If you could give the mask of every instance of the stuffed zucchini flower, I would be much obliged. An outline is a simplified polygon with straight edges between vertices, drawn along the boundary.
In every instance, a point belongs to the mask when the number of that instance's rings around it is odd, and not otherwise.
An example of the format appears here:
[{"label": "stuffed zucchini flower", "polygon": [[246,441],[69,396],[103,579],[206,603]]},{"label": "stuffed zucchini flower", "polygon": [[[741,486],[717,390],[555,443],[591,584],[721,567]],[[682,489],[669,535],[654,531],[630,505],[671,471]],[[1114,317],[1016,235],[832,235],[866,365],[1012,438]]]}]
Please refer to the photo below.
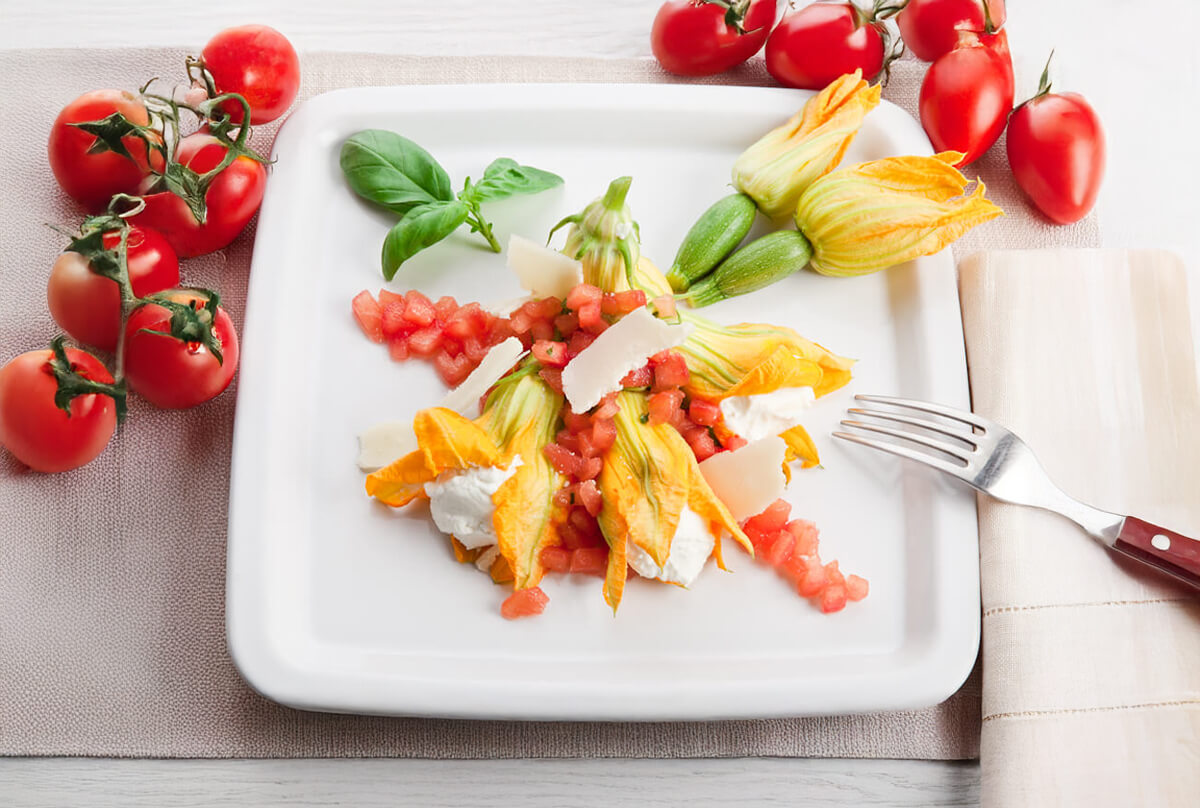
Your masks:
[{"label": "stuffed zucchini flower", "polygon": [[813,97],[786,123],[768,133],[747,149],[735,162],[732,173],[732,186],[753,199],[761,211],[773,219],[783,219],[792,214],[803,191],[817,179],[831,171],[838,165],[859,129],[866,114],[879,104],[881,88],[863,81],[860,70],[839,78]]},{"label": "stuffed zucchini flower", "polygon": [[969,181],[953,166],[963,156],[957,152],[945,152],[932,156],[907,156],[871,161],[830,173],[811,184],[800,197],[794,216],[798,228],[809,240],[812,248],[811,267],[824,275],[851,276],[870,273],[939,251],[977,225],[1003,215],[1002,210],[985,197],[985,185],[980,181],[970,195],[963,195]]}]

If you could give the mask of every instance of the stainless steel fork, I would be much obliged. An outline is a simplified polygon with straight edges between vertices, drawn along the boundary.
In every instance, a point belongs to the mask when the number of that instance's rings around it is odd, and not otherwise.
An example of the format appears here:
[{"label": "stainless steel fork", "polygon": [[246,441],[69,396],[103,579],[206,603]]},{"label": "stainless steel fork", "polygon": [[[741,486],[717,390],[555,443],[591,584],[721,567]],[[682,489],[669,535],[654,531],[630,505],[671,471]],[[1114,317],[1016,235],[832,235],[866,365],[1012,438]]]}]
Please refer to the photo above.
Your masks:
[{"label": "stainless steel fork", "polygon": [[[833,432],[835,437],[920,462],[951,475],[1001,501],[1045,509],[1067,517],[1108,548],[1142,562],[1200,589],[1200,542],[1138,518],[1102,511],[1068,496],[1052,482],[1028,445],[1007,428],[975,414],[933,403],[885,396],[855,395],[857,401],[886,407],[850,407],[847,413],[874,420],[846,419],[840,423],[855,432]],[[865,434],[881,435],[904,443],[894,443],[869,437]],[[888,426],[890,422],[908,429]],[[941,416],[942,422],[929,416]]]}]

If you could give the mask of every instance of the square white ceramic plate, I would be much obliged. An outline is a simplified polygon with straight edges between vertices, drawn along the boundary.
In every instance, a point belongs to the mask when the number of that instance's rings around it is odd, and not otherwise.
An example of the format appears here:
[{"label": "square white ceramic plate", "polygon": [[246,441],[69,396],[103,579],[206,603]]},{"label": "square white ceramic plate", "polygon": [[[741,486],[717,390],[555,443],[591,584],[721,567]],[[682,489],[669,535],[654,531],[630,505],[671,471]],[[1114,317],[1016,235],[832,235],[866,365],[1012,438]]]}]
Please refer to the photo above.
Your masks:
[{"label": "square white ceramic plate", "polygon": [[[744,147],[794,112],[808,96],[800,91],[702,86],[496,85],[369,88],[338,91],[309,100],[292,115],[277,138],[271,177],[259,221],[245,323],[231,484],[227,615],[230,650],[245,679],[270,698],[300,708],[373,713],[531,719],[691,719],[826,714],[926,706],[950,696],[972,668],[980,635],[975,500],[919,469],[829,438],[854,392],[897,394],[968,406],[967,378],[953,263],[948,253],[858,279],[830,279],[806,271],[762,292],[708,309],[716,320],[781,322],[859,362],[851,385],[817,403],[809,422],[825,467],[797,473],[787,496],[822,532],[822,555],[871,580],[871,596],[835,615],[823,615],[771,571],[730,549],[731,575],[709,566],[691,590],[634,580],[615,618],[602,600],[599,580],[546,576],[550,605],[541,617],[507,623],[498,613],[506,592],[469,565],[457,564],[421,506],[396,512],[367,500],[355,461],[357,432],[374,423],[408,416],[444,394],[430,365],[392,362],[384,348],[365,341],[350,314],[350,300],[358,290],[380,288],[379,249],[394,216],[361,203],[345,186],[338,167],[339,144],[357,130],[376,127],[397,130],[430,150],[457,184],[501,155],[557,172],[567,180],[563,188],[486,207],[503,243],[512,231],[543,240],[551,224],[597,197],[616,176],[634,176],[629,198],[643,238],[643,253],[664,267],[697,214],[728,190],[729,166]],[[521,293],[503,260],[462,231],[406,264],[390,287],[488,302]],[[930,153],[920,126],[886,101],[870,115],[845,162],[904,153]]]}]

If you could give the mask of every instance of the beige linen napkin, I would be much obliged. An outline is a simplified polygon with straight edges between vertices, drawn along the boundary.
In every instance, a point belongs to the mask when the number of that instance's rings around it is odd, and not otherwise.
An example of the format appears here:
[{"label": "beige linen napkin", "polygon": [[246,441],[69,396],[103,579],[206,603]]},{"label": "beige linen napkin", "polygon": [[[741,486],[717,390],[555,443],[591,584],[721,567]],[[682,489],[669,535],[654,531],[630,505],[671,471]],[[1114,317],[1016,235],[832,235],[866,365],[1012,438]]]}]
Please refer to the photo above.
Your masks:
[{"label": "beige linen napkin", "polygon": [[[224,630],[225,519],[234,396],[227,394],[192,412],[161,412],[134,401],[128,426],[97,461],[75,472],[49,476],[24,473],[6,452],[0,457],[0,755],[225,756],[399,756],[444,758],[602,756],[689,757],[768,755],[955,759],[978,754],[979,676],[943,705],[909,712],[811,719],[682,724],[539,724],[401,719],[314,714],[283,708],[256,695],[239,677],[226,652]],[[7,240],[0,254],[0,360],[46,343],[56,331],[43,304],[46,273],[64,241],[43,223],[73,224],[80,213],[58,193],[45,163],[43,140],[56,111],[72,97],[99,86],[133,87],[148,76],[179,76],[183,50],[33,51],[0,53],[0,115],[12,136],[0,143],[0,228]],[[354,54],[304,54],[302,96],[344,86],[417,83],[585,81],[675,81],[651,62],[632,60],[496,58],[423,58]],[[1095,222],[1054,229],[1030,217],[1008,178],[999,149],[976,165],[1009,215],[970,235],[967,247],[1097,243]],[[241,324],[253,232],[249,231],[224,252],[185,263],[186,281],[219,289],[235,323]],[[886,94],[913,111],[920,78],[920,66],[900,63]],[[770,85],[760,60],[714,81],[750,85]],[[264,127],[256,141],[267,149],[272,132]]]},{"label": "beige linen napkin", "polygon": [[[985,806],[1192,806],[1200,804],[1200,596],[1134,563],[1114,563],[1114,557],[1063,518],[1041,512],[979,499],[983,609],[983,800]],[[1200,410],[1183,266],[1173,255],[1148,251],[1040,251],[984,254],[969,258],[960,265],[960,289],[975,411],[1012,428],[1032,446],[1050,475],[1070,494],[1106,510],[1137,515],[1190,536],[1200,536]]]}]

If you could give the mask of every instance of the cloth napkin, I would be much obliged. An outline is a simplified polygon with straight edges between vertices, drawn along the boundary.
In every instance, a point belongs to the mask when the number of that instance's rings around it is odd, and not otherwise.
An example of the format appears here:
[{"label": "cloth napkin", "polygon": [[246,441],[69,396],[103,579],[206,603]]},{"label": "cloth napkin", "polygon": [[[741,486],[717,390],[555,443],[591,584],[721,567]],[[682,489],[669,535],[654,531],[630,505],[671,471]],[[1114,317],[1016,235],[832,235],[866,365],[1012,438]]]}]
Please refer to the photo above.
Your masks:
[{"label": "cloth napkin", "polygon": [[[438,758],[603,756],[690,757],[770,755],[954,759],[978,755],[980,694],[977,674],[949,701],[928,709],[875,715],[687,724],[544,724],[397,719],[317,714],[288,709],[261,698],[242,681],[227,655],[224,631],[225,526],[234,395],[228,393],[192,412],[159,412],[134,399],[128,426],[96,462],[64,475],[27,474],[6,452],[0,456],[0,754],[193,757],[405,756]],[[0,360],[47,343],[56,330],[43,304],[46,273],[64,241],[43,223],[73,224],[81,214],[58,190],[45,164],[44,137],[59,107],[85,90],[107,86],[133,88],[149,76],[180,76],[185,52],[181,49],[14,51],[0,53],[0,115],[11,133],[0,145],[0,230],[7,238],[0,255]],[[337,87],[415,83],[588,81],[619,82],[677,81],[649,61],[600,59],[442,58],[312,53],[303,55],[304,97]],[[961,243],[961,249],[1098,243],[1093,219],[1070,228],[1052,228],[1031,216],[1009,178],[1000,147],[974,166],[1009,215],[981,228]],[[183,270],[188,283],[219,289],[234,321],[241,324],[253,233],[251,229],[225,252],[186,262]],[[885,95],[913,112],[922,67],[900,62]],[[771,85],[760,59],[710,82]],[[255,137],[265,152],[274,131],[266,126]]]},{"label": "cloth napkin", "polygon": [[[979,497],[983,615],[982,793],[984,806],[1195,806],[1200,800],[1200,596],[1133,562],[1121,563],[1067,520],[1045,512],[998,503]],[[1009,427],[1033,447],[1051,477],[1071,495],[1105,510],[1138,516],[1191,536],[1200,536],[1200,410],[1183,265],[1172,255],[1150,251],[1041,251],[980,254],[960,264],[960,286],[974,410]]]}]

